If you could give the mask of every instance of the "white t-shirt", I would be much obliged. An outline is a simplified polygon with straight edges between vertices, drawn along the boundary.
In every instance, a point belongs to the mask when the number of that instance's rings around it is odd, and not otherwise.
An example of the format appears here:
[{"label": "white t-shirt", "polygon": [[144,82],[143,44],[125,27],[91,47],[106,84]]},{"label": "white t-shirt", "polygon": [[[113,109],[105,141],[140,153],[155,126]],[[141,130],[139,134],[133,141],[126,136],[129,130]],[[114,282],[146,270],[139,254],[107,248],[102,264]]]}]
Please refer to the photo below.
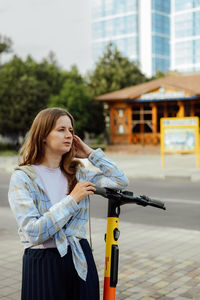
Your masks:
[{"label": "white t-shirt", "polygon": [[[39,177],[43,186],[44,190],[48,196],[52,204],[53,205],[63,199],[68,193],[68,183],[67,179],[64,175],[59,167],[55,169],[49,168],[43,165],[32,165],[36,173]],[[54,248],[56,247],[55,240],[51,238],[42,244],[35,246],[31,247],[34,249]]]},{"label": "white t-shirt", "polygon": [[45,191],[47,194],[52,204],[52,205],[58,202],[65,197],[68,193],[68,183],[67,179],[59,167],[55,169],[49,168],[43,165],[32,165],[37,175],[39,176]]}]

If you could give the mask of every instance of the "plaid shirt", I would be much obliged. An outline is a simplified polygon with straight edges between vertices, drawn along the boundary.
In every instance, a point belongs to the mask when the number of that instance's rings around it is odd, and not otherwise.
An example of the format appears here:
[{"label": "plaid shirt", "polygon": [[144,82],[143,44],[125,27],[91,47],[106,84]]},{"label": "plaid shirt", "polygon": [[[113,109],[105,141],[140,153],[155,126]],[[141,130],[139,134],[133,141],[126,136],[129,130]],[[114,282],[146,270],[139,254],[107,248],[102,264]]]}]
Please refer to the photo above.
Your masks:
[{"label": "plaid shirt", "polygon": [[[84,280],[86,280],[87,274],[87,265],[85,257],[79,242],[79,239],[86,237],[85,225],[88,220],[89,196],[85,197],[79,204],[69,195],[56,204],[52,205],[43,187],[39,178],[31,166],[27,166],[17,167],[11,178],[8,195],[10,206],[16,218],[19,228],[18,232],[21,240],[25,248],[41,244],[48,239],[54,237],[57,248],[62,257],[67,253],[68,245],[71,245],[73,261],[78,274]],[[128,180],[122,171],[117,168],[116,164],[107,157],[101,149],[93,150],[88,159],[93,165],[101,170],[98,172],[90,171],[83,167],[78,168],[76,176],[78,181],[87,180],[100,187],[108,187],[118,189],[122,189],[127,186]]]}]

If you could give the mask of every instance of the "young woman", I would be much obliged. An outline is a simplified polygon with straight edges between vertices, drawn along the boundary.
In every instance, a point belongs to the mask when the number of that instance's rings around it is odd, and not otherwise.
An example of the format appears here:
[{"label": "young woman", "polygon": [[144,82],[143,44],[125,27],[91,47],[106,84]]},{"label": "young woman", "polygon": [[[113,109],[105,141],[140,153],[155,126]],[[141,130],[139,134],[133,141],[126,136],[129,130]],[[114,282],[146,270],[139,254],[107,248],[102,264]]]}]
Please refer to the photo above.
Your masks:
[{"label": "young woman", "polygon": [[[22,154],[23,160],[12,175],[9,188],[9,202],[18,224],[19,228],[18,232],[25,249],[23,257],[22,286],[21,300],[99,300],[99,284],[97,272],[91,249],[86,239],[84,226],[88,220],[89,195],[93,195],[96,186],[123,189],[127,184],[127,179],[121,170],[107,157],[101,149],[93,150],[74,134],[74,122],[72,117],[66,110],[58,108],[50,108],[41,111],[34,120],[27,139],[20,152]],[[100,169],[98,172],[90,171],[85,168],[75,158],[88,158],[93,165]]]}]

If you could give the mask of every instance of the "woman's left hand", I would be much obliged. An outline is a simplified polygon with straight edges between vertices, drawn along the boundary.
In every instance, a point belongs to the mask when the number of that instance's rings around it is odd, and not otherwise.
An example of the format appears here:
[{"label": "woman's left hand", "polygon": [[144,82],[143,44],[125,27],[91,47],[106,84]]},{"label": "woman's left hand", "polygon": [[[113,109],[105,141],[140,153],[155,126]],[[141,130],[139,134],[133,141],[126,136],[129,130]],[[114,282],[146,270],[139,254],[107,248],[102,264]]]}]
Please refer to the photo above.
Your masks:
[{"label": "woman's left hand", "polygon": [[75,151],[75,157],[78,158],[88,158],[89,154],[94,150],[91,148],[86,144],[76,135],[74,135],[73,139]]}]

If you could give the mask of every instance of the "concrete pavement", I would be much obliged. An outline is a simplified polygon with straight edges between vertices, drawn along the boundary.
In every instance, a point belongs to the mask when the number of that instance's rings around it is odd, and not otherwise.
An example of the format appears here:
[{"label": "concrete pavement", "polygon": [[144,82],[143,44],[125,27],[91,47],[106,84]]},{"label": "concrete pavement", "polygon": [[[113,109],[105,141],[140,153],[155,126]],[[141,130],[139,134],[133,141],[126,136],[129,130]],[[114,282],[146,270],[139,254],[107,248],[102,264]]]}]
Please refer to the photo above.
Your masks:
[{"label": "concrete pavement", "polygon": [[[116,300],[151,300],[155,299],[168,300],[173,299],[180,300],[189,299],[200,300],[200,231],[187,230],[181,229],[137,224],[133,224],[119,221],[119,228],[121,233],[119,241],[120,256],[119,269],[119,277],[116,295]],[[108,155],[124,170],[128,177],[155,178],[177,177],[184,180],[200,181],[200,170],[195,168],[195,155],[170,155],[166,157],[166,168],[162,169],[160,165],[160,157],[156,154],[152,155],[148,154],[142,155],[118,153],[108,152]],[[23,250],[18,238],[14,220],[9,208],[0,208],[0,299],[11,299],[16,300],[20,299],[21,269],[21,258]],[[104,254],[105,252],[104,234],[106,231],[106,219],[92,219],[92,233],[94,253],[100,279],[101,293],[103,289]],[[4,158],[0,157],[0,169],[3,170],[11,171],[16,162],[16,158]]]},{"label": "concrete pavement", "polygon": [[[121,169],[125,172],[128,177],[133,178],[160,178],[158,179],[172,178],[187,179],[195,182],[200,180],[200,168],[196,168],[196,155],[192,154],[169,154],[165,155],[165,166],[163,169],[161,166],[161,157],[159,153],[149,154],[138,154],[129,150],[128,152],[123,151],[121,152],[106,151],[107,155],[114,160]],[[0,169],[8,172],[12,172],[17,164],[17,157],[0,157]],[[92,167],[87,160],[82,160],[84,164],[88,167],[92,168]]]},{"label": "concrete pavement", "polygon": [[[168,300],[172,299],[177,300],[191,299],[200,300],[200,232],[173,228],[161,227],[127,223],[128,222],[119,222],[120,235],[119,244],[120,253],[119,268],[119,278],[116,293],[116,300],[150,300],[157,299]],[[21,259],[23,250],[17,236],[16,230],[10,229],[1,229],[0,240],[0,299],[8,299],[16,300],[20,299],[21,271]],[[92,237],[94,254],[100,278],[101,298],[102,299],[104,269],[104,257],[105,249],[104,234],[106,231],[106,219],[92,219]],[[4,208],[3,213],[12,218],[11,213],[8,208]]]},{"label": "concrete pavement", "polygon": [[170,154],[172,155],[166,155],[165,162],[165,166],[163,169],[161,166],[161,159],[159,155],[138,155],[134,157],[130,155],[125,157],[121,156],[113,155],[111,156],[116,163],[123,169],[128,177],[137,178],[150,178],[157,179],[157,178],[161,179],[172,178],[170,179],[176,178],[185,180],[185,179],[193,181],[193,182],[200,181],[200,168],[196,168],[196,159],[195,155],[189,154],[191,155]]}]

